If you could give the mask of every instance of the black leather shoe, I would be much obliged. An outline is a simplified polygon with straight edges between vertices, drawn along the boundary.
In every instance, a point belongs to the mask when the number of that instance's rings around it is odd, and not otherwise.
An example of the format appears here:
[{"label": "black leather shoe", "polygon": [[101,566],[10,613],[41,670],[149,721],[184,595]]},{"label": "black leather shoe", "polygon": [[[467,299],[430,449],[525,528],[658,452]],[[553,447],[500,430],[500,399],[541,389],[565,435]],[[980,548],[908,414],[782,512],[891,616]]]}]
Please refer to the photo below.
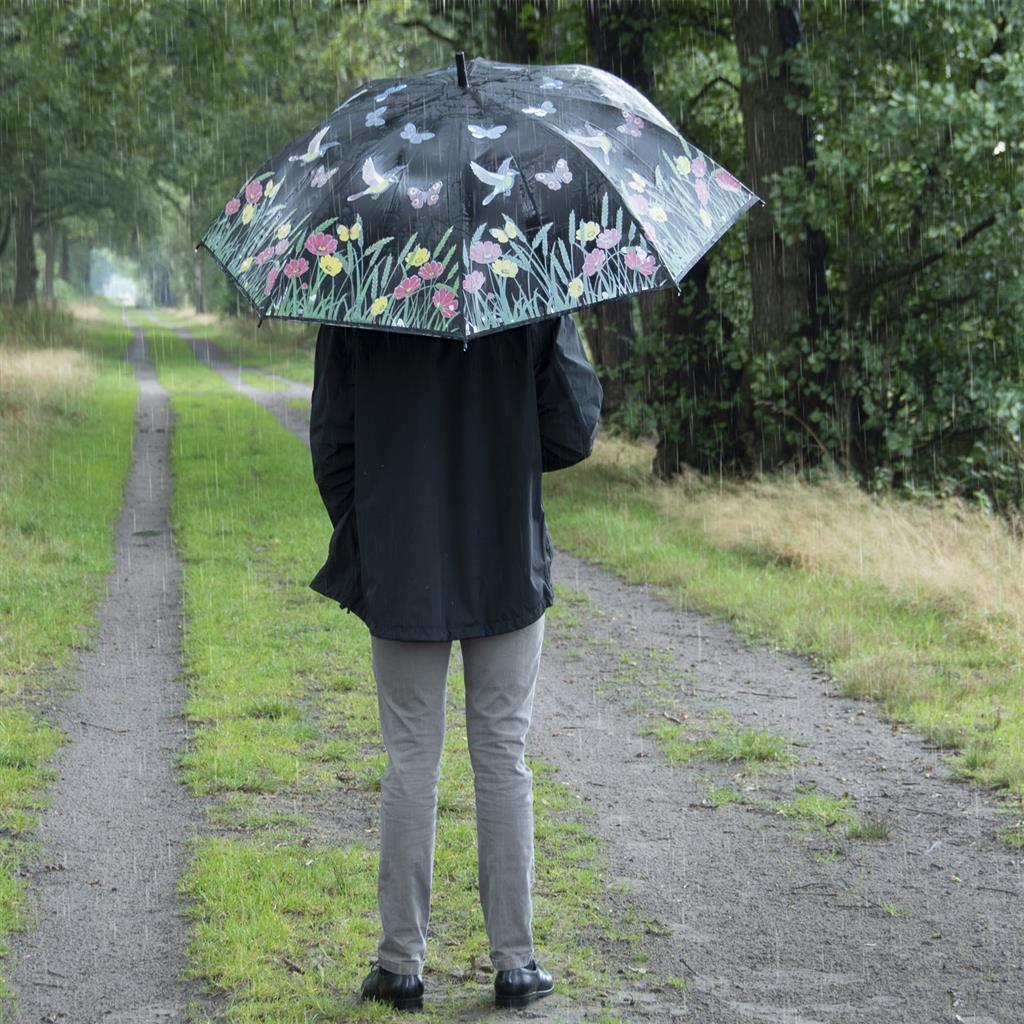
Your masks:
[{"label": "black leather shoe", "polygon": [[423,1006],[424,983],[421,975],[403,974],[389,971],[378,964],[374,966],[363,982],[361,988],[361,999],[388,1003],[400,1010],[411,1011],[421,1010]]},{"label": "black leather shoe", "polygon": [[497,972],[494,983],[497,1006],[512,1008],[521,1008],[530,1004],[533,1000],[550,994],[554,988],[551,974],[538,965],[533,958],[526,966]]}]

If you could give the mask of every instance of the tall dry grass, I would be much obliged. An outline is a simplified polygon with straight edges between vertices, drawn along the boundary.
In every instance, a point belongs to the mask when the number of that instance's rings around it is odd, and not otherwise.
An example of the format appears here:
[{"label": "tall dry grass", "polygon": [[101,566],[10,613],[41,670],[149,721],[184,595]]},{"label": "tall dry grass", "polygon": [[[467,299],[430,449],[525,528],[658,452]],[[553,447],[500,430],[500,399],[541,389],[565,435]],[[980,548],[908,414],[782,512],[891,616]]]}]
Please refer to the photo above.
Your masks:
[{"label": "tall dry grass", "polygon": [[[792,475],[741,482],[708,479],[689,473],[669,483],[647,482],[656,507],[668,519],[719,547],[754,551],[781,564],[790,564],[815,573],[836,574],[880,585],[903,598],[926,602],[951,611],[986,637],[1013,648],[1019,657],[1024,650],[1024,517],[1003,519],[956,499],[916,501],[868,493],[835,472],[814,485]],[[621,442],[606,442],[600,456],[635,477],[639,462],[636,451],[622,451]]]}]

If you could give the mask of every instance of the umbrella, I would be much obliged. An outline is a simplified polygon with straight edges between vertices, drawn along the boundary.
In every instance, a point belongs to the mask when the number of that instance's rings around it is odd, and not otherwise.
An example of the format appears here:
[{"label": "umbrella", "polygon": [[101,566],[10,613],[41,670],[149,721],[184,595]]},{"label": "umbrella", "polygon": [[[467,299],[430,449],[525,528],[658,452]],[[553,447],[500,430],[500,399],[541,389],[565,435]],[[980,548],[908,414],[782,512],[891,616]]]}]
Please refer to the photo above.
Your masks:
[{"label": "umbrella", "polygon": [[206,248],[260,317],[368,327],[462,339],[477,336],[643,291],[673,286],[759,196],[682,136],[642,93],[609,72],[584,65],[519,65],[457,55],[456,65],[402,78],[372,80],[360,86],[323,121],[270,158],[225,204],[195,248]]}]

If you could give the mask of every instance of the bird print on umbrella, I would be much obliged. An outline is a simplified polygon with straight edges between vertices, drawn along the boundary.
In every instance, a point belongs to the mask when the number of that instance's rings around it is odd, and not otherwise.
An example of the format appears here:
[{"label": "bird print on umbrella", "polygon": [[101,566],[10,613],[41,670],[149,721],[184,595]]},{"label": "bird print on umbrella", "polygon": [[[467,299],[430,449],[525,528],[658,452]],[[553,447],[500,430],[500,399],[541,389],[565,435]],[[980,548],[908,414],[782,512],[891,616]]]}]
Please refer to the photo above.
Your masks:
[{"label": "bird print on umbrella", "polygon": [[364,161],[361,172],[363,180],[367,185],[366,189],[348,196],[348,201],[353,201],[368,194],[375,199],[398,181],[401,174],[405,169],[404,165],[397,165],[383,174],[376,170],[372,156]]},{"label": "bird print on umbrella", "polygon": [[520,173],[516,170],[511,168],[512,156],[507,156],[495,171],[489,171],[474,161],[470,161],[470,165],[474,173],[479,180],[492,187],[493,191],[482,200],[482,205],[487,206],[499,193],[509,197],[514,184],[514,178]]},{"label": "bird print on umbrella", "polygon": [[[582,147],[599,149],[603,153],[605,165],[610,165],[609,154],[611,150],[611,143],[607,135],[602,131],[597,131],[596,134],[586,136],[571,132],[559,132],[569,139]],[[556,131],[560,130],[554,125]]]},{"label": "bird print on umbrella", "polygon": [[337,140],[327,143],[323,143],[324,138],[331,126],[327,125],[313,136],[306,151],[289,156],[289,162],[299,161],[304,164],[309,164],[322,157],[331,148],[342,144]]}]

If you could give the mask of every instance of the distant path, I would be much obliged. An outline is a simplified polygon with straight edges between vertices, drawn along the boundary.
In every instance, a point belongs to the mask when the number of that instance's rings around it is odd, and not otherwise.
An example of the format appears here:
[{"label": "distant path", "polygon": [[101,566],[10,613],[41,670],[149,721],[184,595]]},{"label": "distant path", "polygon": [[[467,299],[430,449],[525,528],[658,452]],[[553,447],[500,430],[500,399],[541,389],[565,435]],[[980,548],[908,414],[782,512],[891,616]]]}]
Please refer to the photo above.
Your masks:
[{"label": "distant path", "polygon": [[51,788],[53,804],[42,815],[37,837],[43,850],[40,864],[25,864],[38,900],[39,920],[33,931],[11,935],[18,1024],[166,1024],[185,1021],[188,1002],[205,1003],[198,982],[180,982],[188,926],[175,888],[189,857],[184,841],[200,829],[198,805],[175,779],[174,760],[186,740],[187,726],[179,711],[187,694],[180,678],[179,560],[168,525],[171,499],[169,402],[146,352],[143,331],[136,329],[127,356],[140,383],[133,462],[115,535],[117,558],[99,613],[100,626],[94,649],[81,652],[70,675],[78,690],[56,698],[49,718],[71,741],[53,757],[58,779]]},{"label": "distant path", "polygon": [[[622,946],[597,934],[580,937],[622,971],[619,989],[609,995],[609,1006],[626,1021],[721,1024],[1019,1024],[1024,1018],[1024,855],[996,838],[1006,822],[991,792],[954,779],[937,750],[912,731],[884,721],[875,702],[839,696],[827,672],[807,657],[748,645],[729,624],[704,613],[678,610],[645,585],[631,584],[598,565],[556,548],[553,580],[591,599],[573,610],[580,625],[566,625],[549,616],[528,752],[559,769],[556,777],[596,813],[581,822],[608,842],[609,880],[628,889],[607,897],[624,919],[639,910],[655,923],[641,938],[646,962],[626,963]],[[704,724],[716,708],[731,712],[737,729],[766,729],[801,743],[795,750],[803,763],[774,773],[741,774],[742,764],[670,763],[641,725],[665,720],[655,700],[667,697],[674,701],[670,714]],[[845,839],[842,826],[801,839],[798,823],[763,808],[733,804],[716,809],[705,800],[705,785],[731,786],[745,798],[781,802],[800,797],[799,787],[837,798],[848,792],[861,818],[882,817],[893,829],[888,840]],[[282,396],[247,386],[216,346],[176,328],[201,358],[234,386],[270,410],[299,438],[308,442],[308,411],[287,406]],[[689,993],[655,988],[645,976],[646,972],[688,979]],[[574,1012],[550,998],[537,1015]],[[461,646],[453,644],[452,668],[461,668]]]},{"label": "distant path", "polygon": [[289,405],[288,399],[301,398],[310,401],[312,387],[263,371],[256,371],[290,387],[286,389],[271,391],[247,384],[242,378],[242,372],[251,368],[239,366],[227,357],[221,348],[207,339],[195,336],[185,329],[166,324],[165,329],[172,330],[189,343],[197,360],[217,372],[228,384],[273,413],[284,426],[308,443],[308,411]]}]

